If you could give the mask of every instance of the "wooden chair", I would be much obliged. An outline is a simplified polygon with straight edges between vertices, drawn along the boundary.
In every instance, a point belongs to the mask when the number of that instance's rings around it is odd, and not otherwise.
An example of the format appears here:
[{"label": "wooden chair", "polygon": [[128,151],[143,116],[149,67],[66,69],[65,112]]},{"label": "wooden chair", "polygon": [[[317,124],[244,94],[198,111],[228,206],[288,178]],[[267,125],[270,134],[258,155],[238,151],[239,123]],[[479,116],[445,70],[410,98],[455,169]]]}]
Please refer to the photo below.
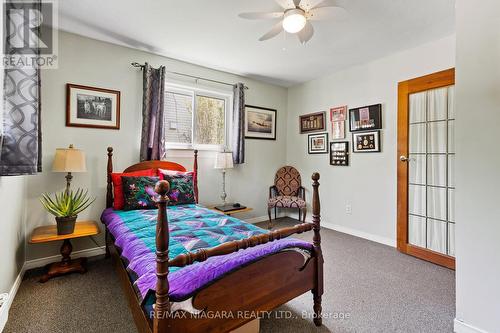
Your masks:
[{"label": "wooden chair", "polygon": [[275,216],[275,220],[277,215],[277,208],[295,208],[299,210],[299,221],[305,221],[306,213],[305,189],[301,184],[301,177],[299,172],[293,166],[284,166],[279,169],[276,174],[275,177],[274,185],[269,188],[268,210],[269,222],[268,228],[271,229],[272,225],[271,211],[274,207]]}]

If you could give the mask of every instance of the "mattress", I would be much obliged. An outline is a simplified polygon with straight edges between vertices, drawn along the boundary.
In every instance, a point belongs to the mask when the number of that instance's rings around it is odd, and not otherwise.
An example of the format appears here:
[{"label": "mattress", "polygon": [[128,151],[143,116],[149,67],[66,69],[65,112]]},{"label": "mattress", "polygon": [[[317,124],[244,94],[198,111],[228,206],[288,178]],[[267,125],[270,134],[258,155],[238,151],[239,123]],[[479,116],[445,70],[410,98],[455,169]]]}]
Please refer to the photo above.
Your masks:
[{"label": "mattress", "polygon": [[[139,299],[143,306],[153,303],[154,292],[156,284],[156,268],[155,245],[157,210],[143,210],[121,211],[108,208],[102,214],[101,219],[112,235],[116,246],[126,267],[132,283]],[[225,215],[195,204],[168,207],[167,212],[169,224],[169,258],[172,259],[182,253],[193,252],[199,249],[213,247],[229,241],[238,240],[269,232],[252,224],[246,223],[236,218]],[[169,284],[169,297],[172,302],[182,302],[189,299],[200,290],[235,270],[250,264],[262,258],[285,250],[312,251],[312,244],[293,238],[285,238],[226,255],[212,257],[203,262],[199,262],[181,268],[177,267],[170,267],[168,276]]]}]

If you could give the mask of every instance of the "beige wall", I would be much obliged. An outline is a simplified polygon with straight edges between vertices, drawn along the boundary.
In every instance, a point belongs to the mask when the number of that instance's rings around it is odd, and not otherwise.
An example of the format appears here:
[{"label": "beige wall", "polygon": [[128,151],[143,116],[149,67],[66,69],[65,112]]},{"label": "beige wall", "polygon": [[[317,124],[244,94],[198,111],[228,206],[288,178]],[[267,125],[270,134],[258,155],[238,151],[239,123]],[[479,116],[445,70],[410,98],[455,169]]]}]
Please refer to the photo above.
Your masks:
[{"label": "beige wall", "polygon": [[[115,146],[115,169],[120,171],[132,164],[138,162],[140,137],[142,98],[142,72],[129,64],[134,61],[142,63],[146,61],[155,66],[165,65],[168,70],[192,74],[233,83],[240,81],[248,85],[246,100],[248,104],[278,109],[278,141],[246,140],[246,163],[228,172],[227,180],[228,200],[237,201],[254,208],[252,213],[240,217],[249,218],[267,215],[266,205],[267,189],[272,182],[274,173],[285,160],[285,148],[286,130],[285,126],[287,89],[185,63],[140,51],[61,32],[59,36],[59,68],[55,70],[45,70],[42,74],[42,99],[43,161],[44,173],[28,178],[27,204],[30,208],[27,216],[26,227],[28,234],[36,226],[49,223],[54,219],[41,208],[38,198],[42,192],[52,192],[63,189],[65,182],[63,174],[55,174],[50,171],[55,149],[72,143],[86,152],[88,172],[83,174],[74,174],[73,186],[89,188],[91,194],[97,197],[97,202],[79,217],[98,220],[105,204],[106,168],[106,146]],[[120,131],[65,127],[65,83],[72,83],[107,88],[121,91],[121,127]],[[204,152],[200,154],[200,201],[207,204],[218,203],[221,190],[221,174],[213,169],[214,153]],[[58,244],[27,246],[27,260],[58,254]],[[168,152],[169,159],[192,168],[192,152]],[[89,239],[74,241],[74,250],[97,246]],[[103,244],[102,235],[96,238],[99,244]]]},{"label": "beige wall", "polygon": [[28,176],[18,176],[14,177],[0,177],[0,201],[1,205],[0,214],[0,233],[1,237],[0,246],[0,255],[1,259],[0,266],[0,293],[10,292],[15,280],[21,269],[24,263],[25,257],[25,245],[24,241],[25,235],[24,221],[26,208],[25,203],[26,191],[25,187]]},{"label": "beige wall", "polygon": [[[339,230],[395,246],[396,239],[396,217],[397,107],[398,82],[453,67],[455,60],[455,37],[452,36],[376,60],[366,64],[349,68],[339,72],[316,79],[289,89],[288,102],[287,162],[298,167],[302,174],[309,177],[314,170],[321,173],[322,217],[324,224]],[[307,155],[307,134],[299,134],[298,123],[298,115],[319,111],[328,111],[330,107],[346,105],[350,108],[382,103],[383,130],[381,132],[381,153],[352,153],[352,139],[346,121],[346,140],[350,141],[349,145],[350,153],[350,167],[334,167],[329,165],[329,154]],[[346,214],[346,205],[352,206],[352,214]],[[328,128],[329,135],[332,129]]]},{"label": "beige wall", "polygon": [[457,287],[456,332],[500,332],[500,173],[500,147],[498,143],[500,120],[500,2],[496,0],[471,1],[465,0],[457,0],[457,40],[456,93],[457,117],[455,134],[457,151],[455,172],[457,185],[456,202],[456,251],[457,255],[456,268]]}]

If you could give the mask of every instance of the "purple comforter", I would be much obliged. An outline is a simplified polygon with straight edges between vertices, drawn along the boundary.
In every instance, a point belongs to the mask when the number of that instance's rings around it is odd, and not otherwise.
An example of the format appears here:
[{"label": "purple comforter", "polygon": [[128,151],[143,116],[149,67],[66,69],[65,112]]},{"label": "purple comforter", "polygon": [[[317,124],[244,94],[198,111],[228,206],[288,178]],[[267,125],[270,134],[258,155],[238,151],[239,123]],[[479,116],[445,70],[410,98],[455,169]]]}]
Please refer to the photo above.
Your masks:
[{"label": "purple comforter", "polygon": [[[116,211],[108,207],[103,213],[101,219],[115,239],[115,244],[121,254],[140,300],[144,300],[148,294],[154,291],[156,283],[155,241],[157,210]],[[260,234],[266,233],[267,231],[232,217],[221,214],[197,205],[169,206],[167,211],[169,222],[170,239],[169,244],[169,255],[171,259],[182,253],[191,252],[201,248],[210,248],[229,241],[241,239]],[[312,244],[292,238],[286,238],[227,255],[212,257],[201,263],[196,263],[182,268],[170,267],[168,276],[170,288],[169,296],[172,301],[181,301],[189,298],[199,290],[234,270],[287,248],[299,248],[307,250],[312,250]]]}]

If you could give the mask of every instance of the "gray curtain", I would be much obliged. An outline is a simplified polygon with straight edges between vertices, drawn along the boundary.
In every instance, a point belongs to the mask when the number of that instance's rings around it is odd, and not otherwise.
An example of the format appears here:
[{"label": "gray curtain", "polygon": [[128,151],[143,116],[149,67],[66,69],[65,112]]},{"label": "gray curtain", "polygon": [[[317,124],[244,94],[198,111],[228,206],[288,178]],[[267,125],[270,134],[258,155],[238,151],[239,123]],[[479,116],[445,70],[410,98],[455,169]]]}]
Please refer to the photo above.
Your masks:
[{"label": "gray curtain", "polygon": [[163,66],[157,69],[153,68],[147,63],[143,69],[143,107],[142,112],[143,118],[141,139],[140,156],[140,161],[153,160],[162,160],[165,156],[164,125],[163,117],[164,113],[165,67]]},{"label": "gray curtain", "polygon": [[233,102],[233,121],[232,144],[233,160],[234,164],[243,164],[245,160],[245,92],[245,87],[243,83],[238,83],[234,85],[233,90],[234,97]]},{"label": "gray curtain", "polygon": [[[25,175],[34,174],[42,171],[41,160],[41,126],[40,83],[40,70],[36,68],[13,68],[4,69],[3,92],[3,111],[0,119],[2,119],[0,133],[0,176],[13,175]],[[22,8],[23,3],[7,3],[12,8]],[[37,48],[30,49],[30,53],[39,55],[41,51]],[[9,54],[16,55],[18,51],[14,48]]]}]

